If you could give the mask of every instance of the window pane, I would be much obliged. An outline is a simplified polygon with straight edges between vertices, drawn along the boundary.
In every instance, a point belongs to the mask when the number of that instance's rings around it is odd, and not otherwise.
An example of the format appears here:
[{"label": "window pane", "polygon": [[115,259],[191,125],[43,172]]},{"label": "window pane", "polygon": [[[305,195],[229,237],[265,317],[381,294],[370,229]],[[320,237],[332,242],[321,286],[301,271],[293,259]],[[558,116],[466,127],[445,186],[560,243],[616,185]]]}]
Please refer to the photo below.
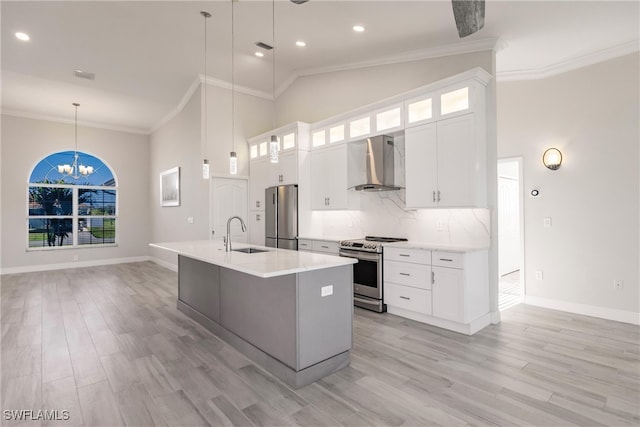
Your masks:
[{"label": "window pane", "polygon": [[259,153],[260,157],[265,156],[267,153],[267,142],[265,141],[266,142],[261,142],[259,145]]},{"label": "window pane", "polygon": [[[82,152],[78,152],[78,159],[76,163],[77,167],[74,167],[74,151],[66,151],[52,154],[40,161],[33,170],[29,179],[30,183],[46,183],[69,184],[99,186],[115,186],[115,180],[112,172],[102,161],[95,157]],[[66,169],[68,173],[63,172]]]},{"label": "window pane", "polygon": [[344,140],[344,124],[333,127],[331,127],[329,131],[329,142],[331,143],[338,142]]},{"label": "window pane", "polygon": [[399,107],[383,112],[376,114],[376,130],[379,131],[394,128],[400,126],[401,118],[401,111]]},{"label": "window pane", "polygon": [[111,190],[78,189],[78,215],[115,215],[116,211],[116,190]]},{"label": "window pane", "polygon": [[283,150],[289,149],[295,147],[295,133],[289,133],[291,134],[284,135],[282,138],[282,146]]},{"label": "window pane", "polygon": [[29,219],[29,248],[42,247],[72,246],[73,240],[72,219],[59,219],[38,218],[34,219]]},{"label": "window pane", "polygon": [[72,215],[72,201],[73,193],[72,189],[68,188],[33,187],[29,187],[29,216],[50,215]]},{"label": "window pane", "polygon": [[250,148],[250,158],[253,159],[258,157],[258,146],[256,145],[251,145]]},{"label": "window pane", "polygon": [[325,134],[325,130],[321,130],[321,131],[314,132],[312,136],[312,143],[313,147],[317,147],[325,144],[325,138],[326,140]]},{"label": "window pane", "polygon": [[433,99],[429,98],[424,100],[413,102],[408,105],[408,122],[413,123],[421,120],[432,119],[432,100]]},{"label": "window pane", "polygon": [[350,122],[350,137],[356,137],[368,134],[370,133],[370,117],[366,117],[361,119],[355,120]]},{"label": "window pane", "polygon": [[468,87],[464,87],[464,88],[446,93],[441,95],[441,113],[442,115],[464,110],[469,109],[469,98]]},{"label": "window pane", "polygon": [[79,218],[78,245],[106,244],[115,243],[115,218]]}]

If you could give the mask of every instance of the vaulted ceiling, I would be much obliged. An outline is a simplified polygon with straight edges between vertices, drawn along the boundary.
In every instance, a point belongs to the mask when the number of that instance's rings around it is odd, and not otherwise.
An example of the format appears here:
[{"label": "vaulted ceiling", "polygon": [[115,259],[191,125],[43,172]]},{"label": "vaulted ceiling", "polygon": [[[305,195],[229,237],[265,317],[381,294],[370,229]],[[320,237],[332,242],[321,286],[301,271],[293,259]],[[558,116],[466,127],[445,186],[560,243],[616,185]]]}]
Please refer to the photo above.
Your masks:
[{"label": "vaulted ceiling", "polygon": [[[234,79],[237,86],[267,98],[273,94],[273,51],[276,56],[276,85],[281,91],[298,76],[340,69],[462,52],[496,48],[498,78],[535,78],[568,68],[638,50],[639,28],[639,3],[635,1],[487,1],[485,27],[463,40],[457,36],[450,0],[414,1],[337,1],[315,0],[299,5],[284,0],[272,1],[234,1]],[[231,0],[202,2],[176,1],[2,1],[2,110],[12,114],[67,119],[73,118],[72,101],[81,102],[80,121],[146,133],[173,110],[204,68],[204,19],[199,12],[204,9],[213,15],[207,22],[208,65],[207,75],[222,82],[231,82]],[[257,40],[276,46],[261,59],[255,56]],[[79,79],[72,74],[75,69],[95,73],[95,81]],[[29,33],[31,40],[23,43],[13,35],[18,31]],[[365,32],[357,33],[352,30],[354,24],[365,26]],[[299,39],[307,43],[306,47],[295,46]]]}]

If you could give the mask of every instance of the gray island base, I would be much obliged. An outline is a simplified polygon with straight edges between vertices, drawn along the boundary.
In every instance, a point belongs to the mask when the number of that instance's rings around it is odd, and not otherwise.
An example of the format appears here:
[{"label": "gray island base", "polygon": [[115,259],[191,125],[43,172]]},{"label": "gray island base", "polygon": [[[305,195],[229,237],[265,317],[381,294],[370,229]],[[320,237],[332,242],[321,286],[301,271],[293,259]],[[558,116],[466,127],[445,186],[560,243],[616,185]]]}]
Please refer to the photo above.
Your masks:
[{"label": "gray island base", "polygon": [[178,255],[179,288],[178,309],[205,327],[262,367],[294,388],[302,387],[348,366],[352,339],[353,306],[352,301],[352,268],[350,264],[269,277],[260,277],[185,256]]}]

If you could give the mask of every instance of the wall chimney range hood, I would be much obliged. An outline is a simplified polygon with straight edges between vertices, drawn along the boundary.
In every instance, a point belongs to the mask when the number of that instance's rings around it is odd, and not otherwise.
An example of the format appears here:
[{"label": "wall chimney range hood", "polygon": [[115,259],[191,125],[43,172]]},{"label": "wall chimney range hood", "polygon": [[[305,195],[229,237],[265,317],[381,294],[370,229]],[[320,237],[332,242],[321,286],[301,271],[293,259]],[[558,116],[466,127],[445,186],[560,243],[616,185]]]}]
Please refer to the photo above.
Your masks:
[{"label": "wall chimney range hood", "polygon": [[381,135],[365,139],[366,147],[366,178],[364,183],[352,187],[358,191],[381,191],[398,190],[402,188],[394,185],[394,140],[392,136]]}]

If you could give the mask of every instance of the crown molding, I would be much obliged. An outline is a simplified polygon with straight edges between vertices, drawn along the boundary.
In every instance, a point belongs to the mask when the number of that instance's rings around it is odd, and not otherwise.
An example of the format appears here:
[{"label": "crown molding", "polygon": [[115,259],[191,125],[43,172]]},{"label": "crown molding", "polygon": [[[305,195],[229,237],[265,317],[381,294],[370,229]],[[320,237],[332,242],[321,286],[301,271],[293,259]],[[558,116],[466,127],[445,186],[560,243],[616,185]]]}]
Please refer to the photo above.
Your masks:
[{"label": "crown molding", "polygon": [[200,85],[201,79],[199,75],[192,83],[187,90],[180,100],[178,104],[167,114],[148,130],[148,134],[151,134],[155,132],[179,114],[184,108],[193,95]]},{"label": "crown molding", "polygon": [[355,62],[333,66],[321,67],[302,69],[294,71],[293,75],[280,86],[276,92],[278,96],[286,90],[297,78],[305,76],[358,69],[378,66],[417,61],[427,59],[491,50],[502,49],[503,47],[498,38],[488,38],[423,49],[403,52],[396,54],[384,56],[372,60]]},{"label": "crown molding", "polygon": [[570,58],[566,60],[537,69],[504,71],[497,73],[497,81],[502,82],[509,81],[533,80],[546,78],[612,59],[636,52],[640,51],[640,40],[636,39],[625,43],[591,53]]},{"label": "crown molding", "polygon": [[[35,113],[26,111],[5,109],[0,110],[2,115],[38,120],[75,125],[75,120],[55,116]],[[144,129],[110,125],[98,122],[82,121],[78,121],[79,126],[95,128],[128,133],[144,135],[148,135],[150,133]]]},{"label": "crown molding", "polygon": [[237,93],[242,93],[272,101],[273,99],[273,94],[243,86],[233,85],[229,82],[224,80],[214,78],[207,76],[199,75],[199,80],[203,83],[212,86],[219,87],[224,89],[233,90]]}]

